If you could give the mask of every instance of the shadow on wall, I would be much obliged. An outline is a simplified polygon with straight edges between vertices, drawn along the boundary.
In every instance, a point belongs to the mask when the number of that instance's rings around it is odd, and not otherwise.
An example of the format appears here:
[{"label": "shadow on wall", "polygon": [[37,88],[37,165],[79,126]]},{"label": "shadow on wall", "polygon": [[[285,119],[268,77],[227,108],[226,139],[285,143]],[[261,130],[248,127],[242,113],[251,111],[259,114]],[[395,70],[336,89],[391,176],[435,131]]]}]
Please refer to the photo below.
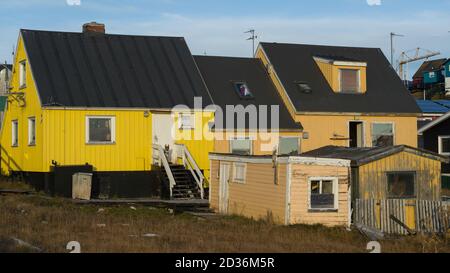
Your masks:
[{"label": "shadow on wall", "polygon": [[1,145],[0,146],[0,155],[1,159],[0,162],[2,169],[1,167],[1,172],[3,176],[6,173],[3,173],[3,165],[6,165],[7,168],[9,173],[11,173],[11,171],[15,170],[20,172],[23,171],[19,165],[17,163],[9,154],[5,148]]}]

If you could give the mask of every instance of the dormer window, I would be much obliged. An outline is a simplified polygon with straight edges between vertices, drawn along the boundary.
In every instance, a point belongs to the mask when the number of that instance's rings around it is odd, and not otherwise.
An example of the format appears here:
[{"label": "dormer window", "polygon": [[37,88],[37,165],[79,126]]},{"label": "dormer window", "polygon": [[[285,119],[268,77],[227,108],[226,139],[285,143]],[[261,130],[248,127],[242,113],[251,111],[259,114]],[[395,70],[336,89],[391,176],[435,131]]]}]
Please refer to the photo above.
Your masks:
[{"label": "dormer window", "polygon": [[364,94],[367,90],[367,84],[366,80],[367,76],[367,63],[363,61],[350,58],[343,56],[320,56],[322,57],[315,56],[314,59],[318,67],[327,81],[334,93],[351,94]]},{"label": "dormer window", "polygon": [[234,82],[234,87],[237,93],[241,99],[252,99],[253,97],[253,95],[248,86],[247,83],[243,82]]},{"label": "dormer window", "polygon": [[360,70],[354,69],[339,69],[340,79],[340,92],[349,93],[356,93],[360,92]]}]

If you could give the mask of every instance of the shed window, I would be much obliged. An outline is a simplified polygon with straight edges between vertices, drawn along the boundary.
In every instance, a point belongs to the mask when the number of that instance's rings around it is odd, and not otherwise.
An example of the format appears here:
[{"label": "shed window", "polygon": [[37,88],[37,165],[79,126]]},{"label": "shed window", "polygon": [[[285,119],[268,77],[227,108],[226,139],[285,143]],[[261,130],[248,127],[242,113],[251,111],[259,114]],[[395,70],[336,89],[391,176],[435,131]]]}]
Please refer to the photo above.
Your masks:
[{"label": "shed window", "polygon": [[86,128],[87,128],[86,133],[87,143],[103,143],[107,144],[111,143],[115,143],[115,117],[100,117],[94,116],[96,117],[87,117]]},{"label": "shed window", "polygon": [[435,78],[436,74],[435,76],[435,72],[429,72],[429,78]]},{"label": "shed window", "polygon": [[190,129],[194,129],[194,115],[189,113],[183,113],[179,115],[179,128],[184,130],[184,129],[188,130]]},{"label": "shed window", "polygon": [[21,61],[19,65],[19,82],[20,88],[24,88],[26,85],[26,61]]},{"label": "shed window", "polygon": [[239,183],[245,183],[246,171],[246,164],[244,163],[234,163],[233,170],[233,181]]},{"label": "shed window", "polygon": [[414,198],[416,194],[415,187],[415,172],[397,172],[395,173],[388,173],[387,178],[388,198]]},{"label": "shed window", "polygon": [[356,93],[360,91],[360,74],[359,70],[355,69],[340,69],[340,91],[343,92]]},{"label": "shed window", "polygon": [[32,146],[36,144],[36,126],[35,117],[30,117],[28,120],[28,145]]},{"label": "shed window", "polygon": [[234,87],[236,91],[240,98],[245,99],[249,99],[253,98],[253,95],[248,86],[247,83],[243,82],[235,82],[234,85]]},{"label": "shed window", "polygon": [[11,145],[15,147],[17,147],[19,144],[18,133],[19,135],[18,128],[18,120],[13,120],[12,123],[11,131],[12,133],[12,141]]},{"label": "shed window", "polygon": [[310,200],[310,209],[325,210],[334,209],[338,208],[338,178],[309,178]]},{"label": "shed window", "polygon": [[280,155],[298,155],[299,153],[299,138],[297,137],[281,137],[279,141],[279,151],[278,151]]},{"label": "shed window", "polygon": [[438,142],[439,148],[439,153],[443,155],[449,156],[450,154],[450,136],[439,136],[439,144]]},{"label": "shed window", "polygon": [[394,131],[393,124],[391,123],[376,123],[372,124],[372,146],[375,147],[380,147],[393,146],[394,144]]}]

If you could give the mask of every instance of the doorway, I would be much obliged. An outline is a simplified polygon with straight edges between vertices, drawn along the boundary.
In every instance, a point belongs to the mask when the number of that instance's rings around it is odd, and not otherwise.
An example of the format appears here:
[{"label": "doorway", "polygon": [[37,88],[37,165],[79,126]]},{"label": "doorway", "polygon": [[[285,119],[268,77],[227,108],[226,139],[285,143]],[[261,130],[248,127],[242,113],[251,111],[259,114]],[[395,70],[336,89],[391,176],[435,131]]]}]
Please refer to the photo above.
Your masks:
[{"label": "doorway", "polygon": [[220,172],[219,179],[220,177],[219,184],[220,182],[219,189],[219,213],[223,214],[227,214],[228,212],[228,199],[229,191],[228,186],[230,174],[230,164],[224,163],[220,163]]},{"label": "doorway", "polygon": [[349,124],[349,147],[364,147],[364,123],[361,121],[350,121]]}]

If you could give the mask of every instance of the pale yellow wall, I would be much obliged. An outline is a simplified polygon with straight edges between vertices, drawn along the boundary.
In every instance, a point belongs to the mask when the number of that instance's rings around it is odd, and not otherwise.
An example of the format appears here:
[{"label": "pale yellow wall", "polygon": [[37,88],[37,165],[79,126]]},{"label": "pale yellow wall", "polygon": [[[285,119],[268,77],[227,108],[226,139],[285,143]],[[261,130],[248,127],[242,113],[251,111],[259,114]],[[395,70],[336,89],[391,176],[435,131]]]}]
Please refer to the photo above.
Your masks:
[{"label": "pale yellow wall", "polygon": [[[309,139],[302,139],[302,151],[305,152],[329,145],[344,146],[348,146],[349,129],[348,127],[349,121],[364,121],[365,147],[372,147],[371,127],[373,123],[381,123],[386,122],[394,124],[394,145],[408,145],[413,147],[417,147],[417,117],[381,116],[361,116],[339,115],[296,115],[296,121],[302,123],[305,132],[309,133]],[[338,136],[336,140],[334,134]]]},{"label": "pale yellow wall", "polygon": [[253,140],[252,143],[252,155],[271,155],[278,145],[280,137],[299,137],[299,147],[302,148],[301,132],[281,132],[259,132],[261,133],[253,132],[215,132],[215,140],[214,153],[230,153],[230,139],[244,137],[248,137]]},{"label": "pale yellow wall", "polygon": [[[139,171],[150,170],[152,156],[152,145],[151,114],[146,117],[143,110],[128,110],[124,111],[116,110],[62,110],[46,109],[43,114],[44,132],[45,136],[44,143],[44,162],[43,171],[48,171],[53,159],[60,165],[78,165],[88,163],[93,165],[96,171]],[[110,116],[115,117],[116,129],[115,133],[117,141],[113,144],[86,144],[86,116]]]},{"label": "pale yellow wall", "polygon": [[[301,122],[305,132],[309,133],[309,139],[303,139],[301,150],[305,152],[325,146],[329,145],[348,146],[348,140],[332,140],[334,134],[340,135],[340,138],[349,138],[348,121],[357,120],[365,121],[365,147],[372,147],[371,132],[371,122],[394,122],[395,138],[394,142],[396,146],[402,144],[417,147],[417,117],[413,115],[409,116],[403,116],[392,114],[358,113],[353,114],[339,113],[297,113],[292,104],[274,70],[269,68],[269,75],[292,116],[297,122]],[[266,66],[270,67],[269,61],[265,55],[263,50],[259,48],[255,56],[261,59]],[[326,75],[328,74],[332,75],[334,70],[330,68],[328,72],[324,70]]]},{"label": "pale yellow wall", "polygon": [[[228,212],[230,214],[254,218],[255,219],[270,219],[280,224],[284,224],[285,218],[286,179],[286,165],[278,165],[278,184],[275,184],[275,170],[271,164],[263,164],[247,163],[246,180],[244,184],[237,183],[232,181],[233,162],[221,161],[223,163],[229,163],[231,167],[230,170],[229,195]],[[211,201],[210,205],[213,210],[218,211],[219,205],[219,162],[220,161],[212,160],[211,181]]]},{"label": "pale yellow wall", "polygon": [[406,152],[402,152],[367,164],[359,167],[359,179],[358,183],[359,191],[359,198],[364,199],[387,199],[387,172],[398,171],[412,171],[416,172],[417,198],[423,200],[440,200],[441,182],[441,162],[437,160],[432,159],[412,153]]},{"label": "pale yellow wall", "polygon": [[[347,167],[310,165],[298,164],[291,164],[291,196],[290,219],[290,224],[322,224],[328,226],[343,226],[348,225],[349,215],[348,211],[350,199],[349,194],[349,168]],[[309,212],[309,197],[308,180],[312,177],[337,177],[339,186],[338,203],[338,210],[330,212]]]},{"label": "pale yellow wall", "polygon": [[[43,163],[42,152],[43,143],[45,139],[43,136],[43,119],[40,104],[30,67],[24,47],[23,40],[19,38],[15,59],[11,85],[13,93],[19,92],[23,92],[25,97],[25,105],[15,100],[16,96],[9,96],[2,129],[0,141],[2,149],[1,154],[1,170],[3,174],[8,174],[12,171],[19,171],[24,170],[32,172],[37,172],[42,170]],[[35,117],[36,121],[36,145],[32,146],[28,145],[28,117]],[[27,61],[26,72],[26,88],[19,88],[19,62]],[[18,120],[19,132],[18,138],[19,142],[18,147],[12,147],[12,120]]]}]

